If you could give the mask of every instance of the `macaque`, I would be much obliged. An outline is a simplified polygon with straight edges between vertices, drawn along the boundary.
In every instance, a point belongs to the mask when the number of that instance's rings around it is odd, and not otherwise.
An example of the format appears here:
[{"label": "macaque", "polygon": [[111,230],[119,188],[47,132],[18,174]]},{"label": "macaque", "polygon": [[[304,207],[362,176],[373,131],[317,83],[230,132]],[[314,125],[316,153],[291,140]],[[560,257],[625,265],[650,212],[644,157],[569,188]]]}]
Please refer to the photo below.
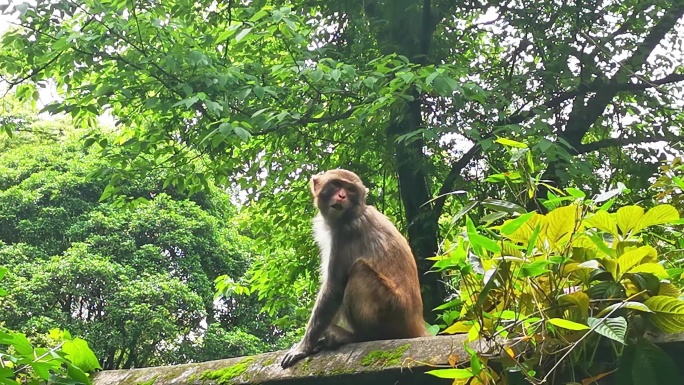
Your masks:
[{"label": "macaque", "polygon": [[367,189],[356,174],[347,170],[337,169],[312,177],[310,187],[318,214],[313,221],[314,237],[320,249],[322,281],[303,339],[292,347],[282,360],[281,366],[286,369],[301,359],[324,349],[333,349],[348,343],[375,340],[410,338],[429,335],[422,317],[423,309],[416,264],[407,240],[388,219],[373,206],[365,204]]}]

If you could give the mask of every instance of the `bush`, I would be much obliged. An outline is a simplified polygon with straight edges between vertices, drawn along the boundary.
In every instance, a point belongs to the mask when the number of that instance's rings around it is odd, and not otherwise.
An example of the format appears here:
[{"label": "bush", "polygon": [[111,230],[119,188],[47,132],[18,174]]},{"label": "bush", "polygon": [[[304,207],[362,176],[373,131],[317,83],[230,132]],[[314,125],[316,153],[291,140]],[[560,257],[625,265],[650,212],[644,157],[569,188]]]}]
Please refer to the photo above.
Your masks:
[{"label": "bush", "polygon": [[465,217],[465,228],[455,239],[445,242],[443,254],[435,258],[434,268],[445,275],[457,294],[448,302],[438,308],[444,333],[467,333],[469,342],[480,337],[495,341],[503,351],[500,359],[490,360],[471,350],[471,357],[449,369],[440,369],[429,372],[436,376],[455,379],[454,384],[492,384],[501,379],[505,383],[538,383],[550,380],[590,383],[615,372],[616,382],[622,385],[681,383],[677,369],[667,355],[644,337],[648,331],[675,333],[684,331],[684,304],[679,286],[683,271],[676,263],[681,258],[665,258],[663,254],[677,254],[675,238],[682,234],[672,225],[682,223],[677,209],[669,204],[660,204],[647,210],[638,205],[626,205],[614,210],[615,203],[623,189],[602,193],[591,199],[578,189],[569,188],[564,191],[554,190],[543,203],[549,213],[528,212],[517,204],[489,199],[484,206],[492,212],[485,214],[479,227],[465,211],[456,216]]}]

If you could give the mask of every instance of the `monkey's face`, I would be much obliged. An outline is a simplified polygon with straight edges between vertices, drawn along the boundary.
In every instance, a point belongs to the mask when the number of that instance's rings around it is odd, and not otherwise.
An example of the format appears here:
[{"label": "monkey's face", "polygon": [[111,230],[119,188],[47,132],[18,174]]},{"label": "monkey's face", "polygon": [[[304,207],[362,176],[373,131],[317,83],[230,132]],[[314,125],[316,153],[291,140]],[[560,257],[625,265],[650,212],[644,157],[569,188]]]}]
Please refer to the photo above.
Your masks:
[{"label": "monkey's face", "polygon": [[336,220],[347,217],[352,217],[362,211],[364,204],[366,192],[365,188],[358,177],[354,174],[349,172],[354,178],[348,177],[340,172],[346,170],[333,170],[321,176],[315,176],[312,180],[312,189],[315,204],[323,216],[327,219]]}]

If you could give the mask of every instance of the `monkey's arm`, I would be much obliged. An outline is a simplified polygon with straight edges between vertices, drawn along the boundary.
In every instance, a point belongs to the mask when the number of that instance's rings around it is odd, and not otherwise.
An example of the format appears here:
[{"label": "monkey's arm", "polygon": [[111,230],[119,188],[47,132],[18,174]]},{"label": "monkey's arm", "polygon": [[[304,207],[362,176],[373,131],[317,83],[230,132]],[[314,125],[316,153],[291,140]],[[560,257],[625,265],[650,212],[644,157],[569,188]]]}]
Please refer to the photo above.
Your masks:
[{"label": "monkey's arm", "polygon": [[281,365],[284,368],[291,366],[299,360],[313,353],[315,347],[325,331],[331,324],[339,310],[344,294],[344,285],[338,282],[329,282],[324,282],[318,294],[311,316],[307,325],[305,334],[302,340],[289,351],[282,360]]}]

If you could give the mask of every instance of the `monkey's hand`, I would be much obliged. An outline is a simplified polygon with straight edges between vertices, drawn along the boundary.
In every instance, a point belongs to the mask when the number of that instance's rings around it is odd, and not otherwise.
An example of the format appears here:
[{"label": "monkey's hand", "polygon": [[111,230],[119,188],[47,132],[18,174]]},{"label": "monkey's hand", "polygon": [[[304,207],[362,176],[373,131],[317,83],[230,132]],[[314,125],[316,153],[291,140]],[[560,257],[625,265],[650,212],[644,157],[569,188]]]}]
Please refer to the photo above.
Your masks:
[{"label": "monkey's hand", "polygon": [[291,348],[284,357],[281,362],[281,367],[284,369],[289,367],[293,365],[298,361],[312,354],[313,353],[313,349],[308,348],[300,342]]}]

